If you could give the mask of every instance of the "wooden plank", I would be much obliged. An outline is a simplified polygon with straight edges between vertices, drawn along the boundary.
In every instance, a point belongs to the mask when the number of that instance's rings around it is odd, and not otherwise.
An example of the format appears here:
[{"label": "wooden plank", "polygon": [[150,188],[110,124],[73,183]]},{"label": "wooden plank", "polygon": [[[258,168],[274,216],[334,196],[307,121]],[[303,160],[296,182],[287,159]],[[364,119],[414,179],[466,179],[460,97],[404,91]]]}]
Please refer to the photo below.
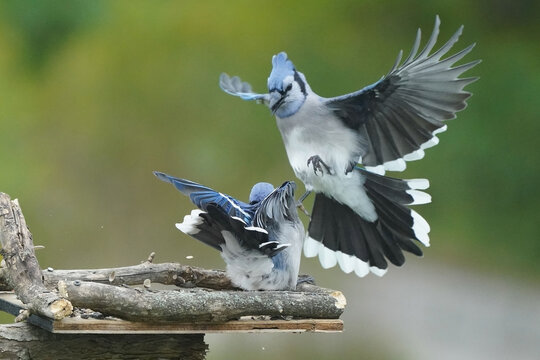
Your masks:
[{"label": "wooden plank", "polygon": [[10,324],[4,324],[0,326],[0,359],[55,359],[60,360],[131,359],[144,360],[167,359],[200,360],[205,359],[208,352],[208,346],[204,341],[204,334],[87,334],[54,334],[25,322]]},{"label": "wooden plank", "polygon": [[164,333],[175,334],[210,333],[255,332],[334,332],[342,330],[343,324],[341,320],[325,319],[277,320],[261,320],[245,319],[230,321],[222,323],[159,323],[133,322],[121,320],[108,320],[68,318],[61,321],[53,321],[53,333],[89,333],[93,334],[102,333],[129,333],[160,334]]},{"label": "wooden plank", "polygon": [[[29,322],[53,333],[66,334],[185,334],[208,333],[239,333],[294,332],[343,332],[343,321],[338,319],[314,319],[274,320],[245,317],[240,319],[221,323],[210,322],[192,323],[166,322],[155,323],[149,322],[133,322],[114,318],[100,319],[85,319],[78,317],[70,317],[57,321],[33,315],[29,318]],[[14,315],[18,314],[23,305],[12,292],[0,292],[0,309]]]}]

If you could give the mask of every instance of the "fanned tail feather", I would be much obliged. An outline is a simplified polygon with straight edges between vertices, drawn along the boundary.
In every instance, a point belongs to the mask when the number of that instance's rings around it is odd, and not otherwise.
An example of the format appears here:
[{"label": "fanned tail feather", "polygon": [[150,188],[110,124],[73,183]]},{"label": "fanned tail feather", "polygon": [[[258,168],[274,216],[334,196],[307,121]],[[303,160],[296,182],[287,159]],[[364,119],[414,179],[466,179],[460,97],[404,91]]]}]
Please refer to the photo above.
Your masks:
[{"label": "fanned tail feather", "polygon": [[429,182],[425,179],[402,180],[379,175],[357,168],[365,178],[364,188],[375,208],[378,218],[372,222],[366,220],[356,213],[348,206],[341,203],[332,198],[320,193],[316,195],[307,237],[304,244],[305,257],[319,256],[322,267],[328,268],[339,264],[342,270],[347,273],[354,271],[358,276],[362,277],[371,272],[382,277],[388,268],[388,261],[397,266],[401,266],[405,261],[403,250],[422,257],[422,250],[416,245],[419,241],[425,246],[429,246],[429,225],[418,213],[407,206],[412,205],[430,203],[431,197],[422,190],[429,188]]}]

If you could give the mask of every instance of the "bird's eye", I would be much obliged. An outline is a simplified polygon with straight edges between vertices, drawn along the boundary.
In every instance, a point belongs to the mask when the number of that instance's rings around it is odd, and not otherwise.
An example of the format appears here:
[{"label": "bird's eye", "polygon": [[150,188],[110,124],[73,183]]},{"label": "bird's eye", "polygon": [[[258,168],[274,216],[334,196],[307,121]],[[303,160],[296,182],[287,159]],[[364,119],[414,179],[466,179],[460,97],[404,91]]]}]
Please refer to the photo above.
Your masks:
[{"label": "bird's eye", "polygon": [[286,87],[286,91],[290,91],[292,88],[292,83],[291,83]]}]

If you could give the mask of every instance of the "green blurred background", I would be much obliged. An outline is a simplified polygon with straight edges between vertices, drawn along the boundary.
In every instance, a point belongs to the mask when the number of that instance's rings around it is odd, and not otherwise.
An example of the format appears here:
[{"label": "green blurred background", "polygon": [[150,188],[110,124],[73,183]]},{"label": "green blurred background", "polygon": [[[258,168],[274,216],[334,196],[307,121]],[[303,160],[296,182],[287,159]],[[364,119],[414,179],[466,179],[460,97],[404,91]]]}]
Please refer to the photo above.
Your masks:
[{"label": "green blurred background", "polygon": [[[38,254],[42,267],[69,268],[106,267],[136,264],[155,250],[158,262],[173,261],[218,269],[224,266],[217,253],[174,229],[174,224],[193,208],[186,198],[152,176],[153,169],[196,181],[245,200],[253,183],[266,180],[275,184],[294,178],[272,116],[266,108],[225,95],[217,86],[220,72],[238,75],[251,83],[256,91],[265,91],[271,56],[284,49],[307,77],[313,90],[326,97],[354,91],[379,79],[391,67],[399,49],[410,50],[418,26],[430,34],[436,13],[442,17],[440,45],[463,23],[466,28],[456,50],[476,41],[477,46],[465,60],[484,59],[481,64],[466,74],[482,78],[466,89],[474,93],[468,108],[449,124],[449,131],[440,135],[441,143],[396,176],[430,178],[433,203],[416,209],[432,224],[431,245],[421,261],[407,257],[421,271],[432,273],[442,265],[449,269],[464,269],[464,277],[504,278],[507,283],[521,282],[526,289],[535,289],[540,275],[539,197],[540,173],[537,139],[540,134],[539,2],[501,0],[459,1],[228,1],[1,1],[0,5],[0,190],[19,199],[36,244],[46,245]],[[384,336],[374,340],[355,328],[350,320],[349,332],[341,335],[300,335],[272,338],[273,350],[259,348],[255,358],[271,357],[286,351],[298,358],[314,355],[313,344],[326,340],[340,345],[328,358],[340,353],[401,359],[411,354]],[[358,279],[335,270],[323,271],[315,260],[305,260],[301,271],[313,274],[321,285],[342,289],[345,293],[368,292],[371,281],[383,288],[391,273],[408,270],[392,268],[383,279]],[[221,358],[218,349],[230,351],[230,357],[246,353],[227,346],[231,338],[210,337],[211,358]],[[354,311],[362,308],[355,296],[348,296],[351,308],[343,318],[363,320]],[[302,340],[303,352],[290,343]],[[363,343],[360,353],[354,348]]]}]

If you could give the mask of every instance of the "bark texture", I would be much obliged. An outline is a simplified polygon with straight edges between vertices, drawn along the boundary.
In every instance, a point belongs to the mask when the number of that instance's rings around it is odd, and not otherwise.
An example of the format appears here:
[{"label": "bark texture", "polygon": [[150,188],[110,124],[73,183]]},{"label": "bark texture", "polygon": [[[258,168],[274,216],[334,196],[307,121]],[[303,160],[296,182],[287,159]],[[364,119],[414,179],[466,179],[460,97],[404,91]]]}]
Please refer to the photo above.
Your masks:
[{"label": "bark texture", "polygon": [[[56,286],[58,282],[62,280],[67,282],[76,280],[115,285],[138,285],[143,284],[145,280],[149,280],[150,282],[189,288],[200,287],[219,290],[224,289],[236,289],[226,275],[224,271],[218,270],[211,270],[174,263],[152,263],[153,257],[152,254],[148,260],[138,265],[113,268],[76,270],[56,270],[51,268],[42,270],[45,286],[52,288]],[[2,283],[1,274],[0,272],[0,284]]]},{"label": "bark texture", "polygon": [[191,322],[214,321],[221,322],[238,318],[242,316],[257,316],[261,315],[318,319],[322,318],[335,319],[339,317],[344,309],[344,298],[341,292],[335,291],[309,292],[287,291],[215,291],[201,288],[172,290],[164,290],[155,292],[144,289],[136,289],[89,282],[74,281],[66,283],[67,297],[72,303],[79,307],[89,308],[102,313],[134,321],[174,321]]},{"label": "bark texture", "polygon": [[5,281],[15,292],[21,301],[27,305],[30,312],[52,319],[60,319],[72,313],[72,304],[67,300],[59,297],[57,293],[46,288],[43,283],[40,268],[34,252],[34,246],[31,235],[17,200],[12,201],[6,193],[0,193],[0,242],[2,246],[0,252],[4,259],[5,267]]}]

